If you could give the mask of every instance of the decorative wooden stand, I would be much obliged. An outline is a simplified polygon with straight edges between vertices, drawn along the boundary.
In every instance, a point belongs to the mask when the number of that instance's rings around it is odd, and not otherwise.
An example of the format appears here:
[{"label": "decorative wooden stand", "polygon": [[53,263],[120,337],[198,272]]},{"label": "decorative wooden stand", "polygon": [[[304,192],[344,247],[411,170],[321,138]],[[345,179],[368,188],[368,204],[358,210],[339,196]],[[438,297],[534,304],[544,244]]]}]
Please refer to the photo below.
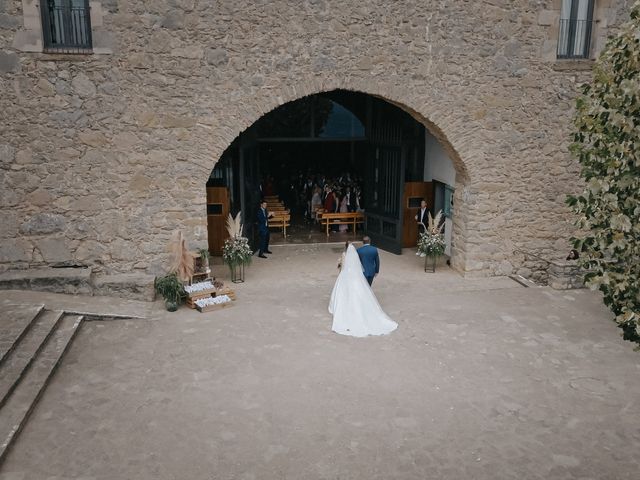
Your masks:
[{"label": "decorative wooden stand", "polygon": [[186,304],[189,308],[196,309],[196,303],[195,305],[196,300],[203,299],[201,298],[215,297],[216,293],[215,289],[202,290],[204,291],[195,292],[192,294],[187,294]]},{"label": "decorative wooden stand", "polygon": [[201,307],[197,306],[196,308],[202,313],[219,310],[233,306],[233,302],[231,301],[219,304],[208,305],[204,307]]},{"label": "decorative wooden stand", "polygon": [[187,296],[186,304],[189,308],[196,309],[202,312],[207,311],[211,311],[219,308],[223,308],[226,304],[214,305],[207,306],[202,309],[196,305],[196,301],[200,299],[219,296],[226,295],[233,301],[237,299],[234,291],[224,285],[221,289],[210,289],[197,292]]}]

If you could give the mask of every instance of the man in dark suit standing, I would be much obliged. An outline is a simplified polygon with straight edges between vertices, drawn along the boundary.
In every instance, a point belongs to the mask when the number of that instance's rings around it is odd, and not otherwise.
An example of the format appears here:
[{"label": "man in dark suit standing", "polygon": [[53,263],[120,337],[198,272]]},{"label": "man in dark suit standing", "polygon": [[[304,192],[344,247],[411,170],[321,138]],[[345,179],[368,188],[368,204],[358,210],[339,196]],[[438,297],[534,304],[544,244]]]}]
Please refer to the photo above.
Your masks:
[{"label": "man in dark suit standing", "polygon": [[260,208],[258,209],[257,216],[259,239],[259,258],[267,258],[265,253],[271,254],[272,253],[269,249],[269,238],[270,236],[268,226],[268,219],[274,215],[267,211],[267,201],[262,200],[260,204]]},{"label": "man in dark suit standing", "polygon": [[424,200],[422,200],[420,209],[415,217],[416,222],[424,224],[425,229],[418,227],[419,233],[424,233],[426,228],[428,227],[428,215],[427,202]]},{"label": "man in dark suit standing", "polygon": [[363,239],[364,245],[357,250],[363,269],[364,275],[370,285],[372,285],[373,279],[379,272],[380,262],[377,248],[370,244],[371,240],[367,235]]}]

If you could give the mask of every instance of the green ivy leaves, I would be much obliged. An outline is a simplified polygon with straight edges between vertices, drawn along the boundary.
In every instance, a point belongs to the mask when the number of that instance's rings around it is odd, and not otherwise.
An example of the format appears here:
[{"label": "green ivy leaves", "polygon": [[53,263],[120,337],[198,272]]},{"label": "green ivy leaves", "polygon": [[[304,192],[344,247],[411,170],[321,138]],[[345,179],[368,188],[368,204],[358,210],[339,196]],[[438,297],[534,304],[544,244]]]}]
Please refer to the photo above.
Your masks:
[{"label": "green ivy leaves", "polygon": [[638,343],[640,350],[640,1],[636,1],[631,13],[631,20],[622,27],[618,35],[610,40],[596,64],[592,83],[582,87],[582,96],[576,100],[576,109],[574,141],[570,149],[582,165],[581,173],[586,185],[581,195],[567,197],[567,203],[578,216],[576,224],[586,233],[573,239],[574,248],[582,252],[581,259],[584,267],[591,270],[585,277],[586,284],[603,292],[605,303],[615,315],[615,320],[623,332],[624,339]]}]

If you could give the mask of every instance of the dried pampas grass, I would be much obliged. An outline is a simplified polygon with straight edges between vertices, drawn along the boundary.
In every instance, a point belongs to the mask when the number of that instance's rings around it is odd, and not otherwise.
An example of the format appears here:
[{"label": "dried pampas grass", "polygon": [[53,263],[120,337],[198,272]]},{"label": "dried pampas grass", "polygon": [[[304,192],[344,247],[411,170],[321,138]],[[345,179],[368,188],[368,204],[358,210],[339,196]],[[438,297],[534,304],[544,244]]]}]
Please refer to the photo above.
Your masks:
[{"label": "dried pampas grass", "polygon": [[428,214],[428,224],[427,233],[431,235],[440,235],[442,232],[444,226],[444,222],[442,222],[442,210],[439,210],[434,218],[429,211]]},{"label": "dried pampas grass", "polygon": [[185,281],[189,280],[193,274],[194,268],[194,257],[188,250],[186,240],[180,230],[175,231],[169,244],[168,249],[171,255],[170,273],[176,273],[176,274],[180,280]]},{"label": "dried pampas grass", "polygon": [[226,223],[226,227],[230,237],[233,238],[242,237],[242,231],[241,212],[238,212],[238,213],[234,219],[230,212]]}]

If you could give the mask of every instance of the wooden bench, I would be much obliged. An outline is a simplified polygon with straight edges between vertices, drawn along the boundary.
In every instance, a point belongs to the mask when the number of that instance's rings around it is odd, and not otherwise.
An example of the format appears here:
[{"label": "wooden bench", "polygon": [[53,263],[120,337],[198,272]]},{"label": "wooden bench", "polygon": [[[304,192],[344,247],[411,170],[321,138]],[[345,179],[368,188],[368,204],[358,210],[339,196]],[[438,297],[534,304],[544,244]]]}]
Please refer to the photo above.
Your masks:
[{"label": "wooden bench", "polygon": [[285,211],[270,211],[274,215],[268,221],[269,228],[282,228],[283,235],[286,239],[286,230],[290,225],[290,215],[289,211],[283,210]]},{"label": "wooden bench", "polygon": [[364,214],[360,212],[334,213],[329,213],[325,212],[323,213],[318,213],[321,224],[326,226],[326,235],[329,236],[329,227],[332,225],[340,225],[345,224],[353,226],[353,234],[356,235],[356,228],[357,224],[364,224]]}]

